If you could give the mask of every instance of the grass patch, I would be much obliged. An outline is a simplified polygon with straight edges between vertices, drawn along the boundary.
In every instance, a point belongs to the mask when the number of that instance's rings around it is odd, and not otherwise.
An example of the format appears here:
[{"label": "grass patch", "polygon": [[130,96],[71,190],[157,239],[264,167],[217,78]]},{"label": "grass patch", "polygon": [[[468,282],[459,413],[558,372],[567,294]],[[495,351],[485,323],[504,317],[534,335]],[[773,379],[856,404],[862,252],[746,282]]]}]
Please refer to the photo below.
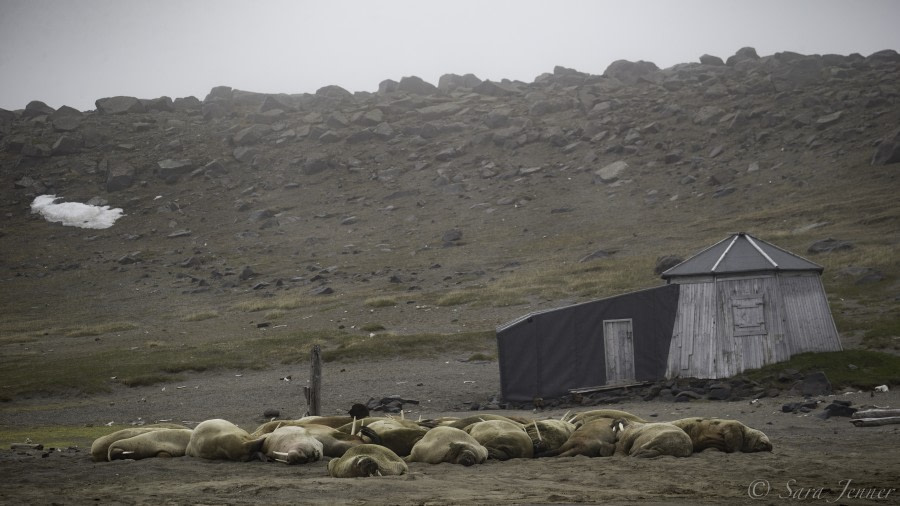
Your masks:
[{"label": "grass patch", "polygon": [[769,365],[759,369],[744,372],[749,379],[761,382],[776,382],[779,374],[787,369],[795,369],[804,374],[819,371],[824,372],[834,388],[848,387],[852,388],[871,389],[881,384],[896,385],[900,384],[900,357],[887,353],[865,350],[845,350],[840,352],[806,353],[796,355],[788,361]]},{"label": "grass patch", "polygon": [[462,305],[477,301],[482,298],[476,289],[467,289],[469,290],[454,291],[439,297],[435,303],[437,306],[453,306]]},{"label": "grass patch", "polygon": [[126,427],[122,426],[115,427],[99,426],[77,426],[56,425],[50,426],[18,427],[0,426],[0,447],[7,448],[14,443],[23,443],[29,439],[34,443],[44,444],[44,449],[76,447],[88,449],[94,440]]},{"label": "grass patch", "polygon": [[322,355],[324,361],[377,359],[406,357],[413,358],[435,357],[441,353],[495,349],[496,345],[495,335],[493,331],[453,334],[380,335],[372,337],[347,336],[335,347],[323,350]]},{"label": "grass patch", "polygon": [[201,311],[188,314],[182,317],[181,320],[183,322],[194,322],[207,320],[219,317],[220,313],[214,310],[210,310],[208,311]]},{"label": "grass patch", "polygon": [[365,324],[360,327],[361,330],[368,332],[376,332],[386,330],[386,329],[383,325],[379,324],[373,324],[369,323],[371,324]]},{"label": "grass patch", "polygon": [[493,361],[497,358],[493,355],[489,355],[484,353],[478,352],[480,353],[474,353],[466,360],[470,362],[479,361]]},{"label": "grass patch", "polygon": [[869,347],[881,349],[900,349],[900,313],[896,312],[890,315],[886,315],[883,319],[873,322],[871,328],[865,331],[863,338],[863,344]]},{"label": "grass patch", "polygon": [[129,322],[110,322],[112,323],[107,323],[68,329],[63,334],[67,337],[77,337],[96,336],[112,332],[117,332],[131,330],[137,328],[137,325]]},{"label": "grass patch", "polygon": [[391,297],[381,296],[376,297],[372,297],[365,300],[364,303],[366,306],[378,308],[379,307],[387,307],[396,306],[397,302],[395,298]]},{"label": "grass patch", "polygon": [[[357,333],[316,331],[260,336],[239,341],[172,345],[162,341],[147,341],[139,349],[114,349],[64,357],[42,356],[39,368],[31,358],[21,355],[0,357],[0,374],[3,399],[10,400],[29,395],[71,393],[90,394],[109,391],[113,385],[120,384],[135,387],[182,380],[183,373],[243,369],[258,370],[275,363],[290,364],[307,362],[312,345],[319,344],[325,361],[409,357],[429,357],[448,352],[492,352],[495,348],[495,333],[491,331],[447,335],[439,334],[396,335],[380,334],[373,337],[361,336]],[[372,324],[364,328],[369,332],[384,329],[380,325]]]}]

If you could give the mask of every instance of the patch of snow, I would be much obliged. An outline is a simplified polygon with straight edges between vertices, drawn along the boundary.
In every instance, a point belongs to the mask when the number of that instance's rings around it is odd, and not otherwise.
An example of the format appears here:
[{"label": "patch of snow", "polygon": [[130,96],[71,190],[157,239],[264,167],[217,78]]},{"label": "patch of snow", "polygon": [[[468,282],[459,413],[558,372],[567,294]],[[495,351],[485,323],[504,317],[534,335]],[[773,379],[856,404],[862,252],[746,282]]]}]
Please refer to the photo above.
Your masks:
[{"label": "patch of snow", "polygon": [[53,195],[42,195],[35,198],[31,205],[31,213],[39,213],[48,221],[61,223],[66,226],[93,229],[103,229],[111,227],[117,219],[124,215],[123,209],[119,208],[112,209],[108,206],[97,206],[74,202],[55,203],[60,199]]}]

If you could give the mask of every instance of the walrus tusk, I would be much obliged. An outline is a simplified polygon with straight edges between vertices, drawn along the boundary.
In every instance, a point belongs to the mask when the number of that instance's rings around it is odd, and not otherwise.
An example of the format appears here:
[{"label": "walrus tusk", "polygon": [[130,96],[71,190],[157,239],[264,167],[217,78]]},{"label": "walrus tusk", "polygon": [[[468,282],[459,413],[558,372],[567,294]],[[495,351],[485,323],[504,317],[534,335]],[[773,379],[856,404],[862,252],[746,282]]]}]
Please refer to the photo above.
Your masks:
[{"label": "walrus tusk", "polygon": [[561,421],[566,421],[566,417],[567,418],[571,411],[569,410],[561,417]]},{"label": "walrus tusk", "polygon": [[401,408],[400,415],[401,415],[400,418],[401,420],[405,420],[405,415],[403,410]]},{"label": "walrus tusk", "polygon": [[281,452],[273,451],[272,454],[281,457],[287,457],[289,453],[285,452]]},{"label": "walrus tusk", "polygon": [[621,422],[619,422],[618,425],[618,431],[620,431],[620,432],[624,430],[624,424]]},{"label": "walrus tusk", "polygon": [[540,433],[539,428],[536,422],[536,420],[534,420],[533,422],[539,441],[543,442],[542,441],[542,438]]},{"label": "walrus tusk", "polygon": [[122,451],[121,455],[128,455],[136,453],[133,451]]},{"label": "walrus tusk", "polygon": [[273,431],[276,430],[281,427],[283,422],[280,421],[277,425]]},{"label": "walrus tusk", "polygon": [[376,470],[376,474],[379,476],[383,476],[381,472],[379,471],[381,470]]},{"label": "walrus tusk", "polygon": [[353,416],[353,419],[351,429],[351,436],[354,436],[356,431],[356,424],[357,420],[356,416]]}]

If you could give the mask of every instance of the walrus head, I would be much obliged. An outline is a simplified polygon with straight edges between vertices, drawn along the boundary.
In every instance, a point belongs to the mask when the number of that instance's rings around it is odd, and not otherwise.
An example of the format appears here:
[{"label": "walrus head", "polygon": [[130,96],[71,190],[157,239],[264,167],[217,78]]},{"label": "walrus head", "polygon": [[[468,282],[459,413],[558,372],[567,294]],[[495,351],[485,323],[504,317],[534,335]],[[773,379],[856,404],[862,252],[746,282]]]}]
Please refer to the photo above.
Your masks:
[{"label": "walrus head", "polygon": [[366,477],[380,475],[378,463],[371,456],[361,455],[354,458],[353,465],[358,475]]},{"label": "walrus head", "polygon": [[742,451],[745,452],[759,452],[766,451],[770,452],[773,450],[773,446],[767,436],[763,432],[749,427],[745,429]]}]

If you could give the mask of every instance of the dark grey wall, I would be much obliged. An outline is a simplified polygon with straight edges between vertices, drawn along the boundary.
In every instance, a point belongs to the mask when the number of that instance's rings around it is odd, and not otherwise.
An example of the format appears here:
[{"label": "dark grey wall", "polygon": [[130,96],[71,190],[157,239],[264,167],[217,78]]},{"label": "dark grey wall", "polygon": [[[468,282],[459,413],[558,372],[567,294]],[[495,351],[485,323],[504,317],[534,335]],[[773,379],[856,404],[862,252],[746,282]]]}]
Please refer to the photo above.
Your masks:
[{"label": "dark grey wall", "polygon": [[502,395],[505,401],[530,401],[536,397],[555,398],[567,395],[570,389],[602,385],[606,383],[603,329],[603,320],[632,318],[634,338],[635,375],[638,382],[664,378],[679,294],[678,285],[672,284],[535,314],[500,329],[497,333]]}]

